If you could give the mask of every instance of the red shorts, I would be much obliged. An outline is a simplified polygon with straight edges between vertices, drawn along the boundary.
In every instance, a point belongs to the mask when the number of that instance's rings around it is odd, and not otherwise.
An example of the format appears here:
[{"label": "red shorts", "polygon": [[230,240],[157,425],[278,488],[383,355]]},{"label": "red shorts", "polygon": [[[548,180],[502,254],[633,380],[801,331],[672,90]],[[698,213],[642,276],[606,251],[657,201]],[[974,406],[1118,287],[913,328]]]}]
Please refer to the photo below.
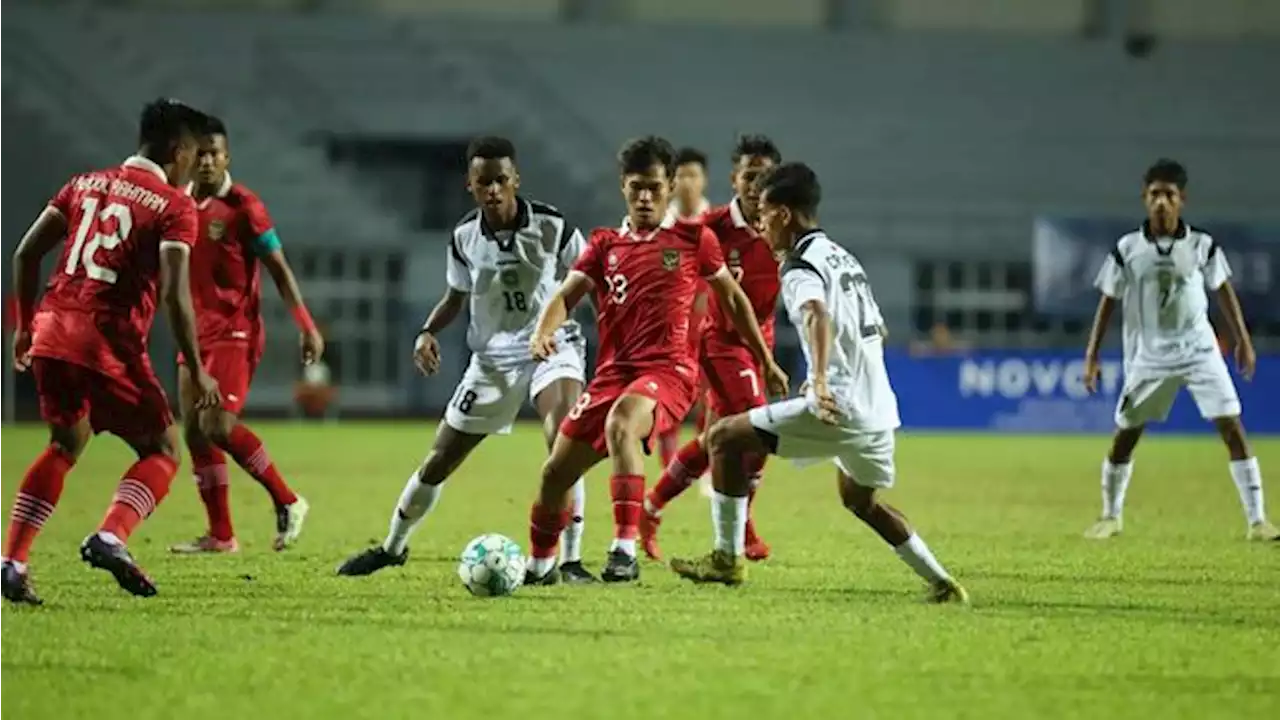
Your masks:
[{"label": "red shorts", "polygon": [[654,445],[653,440],[658,435],[680,425],[692,406],[696,395],[695,372],[691,367],[677,366],[658,368],[638,373],[609,370],[595,376],[583,391],[574,407],[561,424],[560,432],[569,438],[590,444],[602,455],[608,455],[605,431],[606,419],[615,402],[624,395],[638,395],[654,399],[656,403],[651,433],[645,441],[646,452]]},{"label": "red shorts", "polygon": [[162,434],[174,423],[167,398],[151,367],[148,357],[144,355],[132,363],[127,374],[105,374],[61,359],[35,357],[32,364],[43,419],[50,424],[65,427],[75,426],[87,415],[94,432],[109,432],[126,439],[154,437]]},{"label": "red shorts", "polygon": [[739,346],[714,345],[704,343],[699,362],[708,387],[706,395],[708,408],[718,418],[729,417],[766,404],[766,391],[760,367],[749,350]]},{"label": "red shorts", "polygon": [[[204,369],[217,381],[222,398],[222,408],[227,412],[238,415],[242,410],[248,395],[252,379],[261,356],[261,350],[243,342],[220,342],[201,346],[201,358]],[[182,362],[180,354],[178,362]]]}]

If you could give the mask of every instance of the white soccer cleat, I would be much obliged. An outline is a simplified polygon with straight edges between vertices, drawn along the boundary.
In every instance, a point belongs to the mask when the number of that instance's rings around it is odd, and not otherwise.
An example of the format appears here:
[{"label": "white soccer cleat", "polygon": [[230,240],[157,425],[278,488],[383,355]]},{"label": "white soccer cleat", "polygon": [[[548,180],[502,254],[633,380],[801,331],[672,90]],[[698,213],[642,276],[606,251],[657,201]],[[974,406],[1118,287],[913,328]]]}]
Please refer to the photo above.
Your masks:
[{"label": "white soccer cleat", "polygon": [[1120,517],[1102,518],[1084,532],[1084,537],[1088,539],[1099,540],[1105,540],[1121,534],[1123,529],[1123,523]]},{"label": "white soccer cleat", "polygon": [[1273,541],[1280,540],[1280,530],[1268,521],[1264,520],[1250,526],[1246,536],[1247,540],[1254,541]]},{"label": "white soccer cleat", "polygon": [[310,506],[303,497],[299,496],[294,503],[277,509],[277,535],[273,543],[274,550],[281,551],[293,545],[301,533]]}]

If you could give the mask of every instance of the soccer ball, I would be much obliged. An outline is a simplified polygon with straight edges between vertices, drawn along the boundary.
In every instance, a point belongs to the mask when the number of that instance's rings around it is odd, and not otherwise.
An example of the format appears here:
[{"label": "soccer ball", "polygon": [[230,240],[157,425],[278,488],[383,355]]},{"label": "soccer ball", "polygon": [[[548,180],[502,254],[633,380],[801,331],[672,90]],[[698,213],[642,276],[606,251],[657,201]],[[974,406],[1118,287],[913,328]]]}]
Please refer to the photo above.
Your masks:
[{"label": "soccer ball", "polygon": [[523,582],[526,566],[526,562],[519,545],[501,534],[484,534],[470,541],[462,552],[458,572],[463,584],[474,596],[504,596],[513,593]]}]

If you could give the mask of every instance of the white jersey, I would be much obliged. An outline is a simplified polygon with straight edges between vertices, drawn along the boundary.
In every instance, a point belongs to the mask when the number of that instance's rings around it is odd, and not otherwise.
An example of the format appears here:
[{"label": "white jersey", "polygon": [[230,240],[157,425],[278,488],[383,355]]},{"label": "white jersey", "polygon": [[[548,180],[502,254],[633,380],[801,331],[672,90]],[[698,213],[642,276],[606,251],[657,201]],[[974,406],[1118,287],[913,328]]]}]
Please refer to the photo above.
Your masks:
[{"label": "white jersey", "polygon": [[[450,287],[469,294],[470,321],[467,335],[469,349],[487,363],[502,366],[531,362],[528,347],[544,304],[556,291],[559,280],[573,264],[585,246],[583,236],[555,207],[518,197],[517,230],[496,231],[489,227],[479,209],[469,213],[455,226],[446,261],[446,279]],[[559,342],[572,343],[580,341],[581,333],[576,322],[569,320],[556,335]]]},{"label": "white jersey", "polygon": [[798,240],[782,270],[782,294],[785,307],[793,324],[801,330],[801,343],[809,368],[809,381],[813,378],[813,351],[804,332],[804,305],[811,300],[823,301],[831,320],[831,343],[826,381],[845,417],[845,426],[854,432],[869,433],[891,430],[901,426],[896,397],[890,384],[884,360],[883,317],[874,299],[863,268],[854,256],[834,242],[822,230],[813,230]]},{"label": "white jersey", "polygon": [[1122,301],[1122,334],[1126,375],[1175,371],[1217,352],[1216,334],[1209,320],[1207,290],[1217,290],[1230,278],[1231,272],[1225,256],[1211,236],[1181,224],[1175,237],[1154,237],[1145,223],[1143,227],[1120,238],[1099,272],[1095,284],[1102,294]]}]

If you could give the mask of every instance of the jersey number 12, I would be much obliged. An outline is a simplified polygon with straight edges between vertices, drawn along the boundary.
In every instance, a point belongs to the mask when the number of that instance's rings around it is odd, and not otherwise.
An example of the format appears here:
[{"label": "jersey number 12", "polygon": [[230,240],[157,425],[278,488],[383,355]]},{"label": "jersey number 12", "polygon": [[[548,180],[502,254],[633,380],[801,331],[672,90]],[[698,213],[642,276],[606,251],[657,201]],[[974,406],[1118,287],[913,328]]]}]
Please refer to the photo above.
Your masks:
[{"label": "jersey number 12", "polygon": [[[87,277],[112,285],[119,279],[116,271],[99,265],[94,259],[98,249],[113,250],[126,240],[132,229],[133,219],[128,206],[118,203],[109,203],[98,213],[99,197],[84,197],[80,208],[82,217],[63,271],[70,276],[76,273],[78,264],[83,263]],[[107,234],[95,231],[90,239],[89,232],[98,224],[110,222],[113,218],[117,222],[114,232]]]}]

